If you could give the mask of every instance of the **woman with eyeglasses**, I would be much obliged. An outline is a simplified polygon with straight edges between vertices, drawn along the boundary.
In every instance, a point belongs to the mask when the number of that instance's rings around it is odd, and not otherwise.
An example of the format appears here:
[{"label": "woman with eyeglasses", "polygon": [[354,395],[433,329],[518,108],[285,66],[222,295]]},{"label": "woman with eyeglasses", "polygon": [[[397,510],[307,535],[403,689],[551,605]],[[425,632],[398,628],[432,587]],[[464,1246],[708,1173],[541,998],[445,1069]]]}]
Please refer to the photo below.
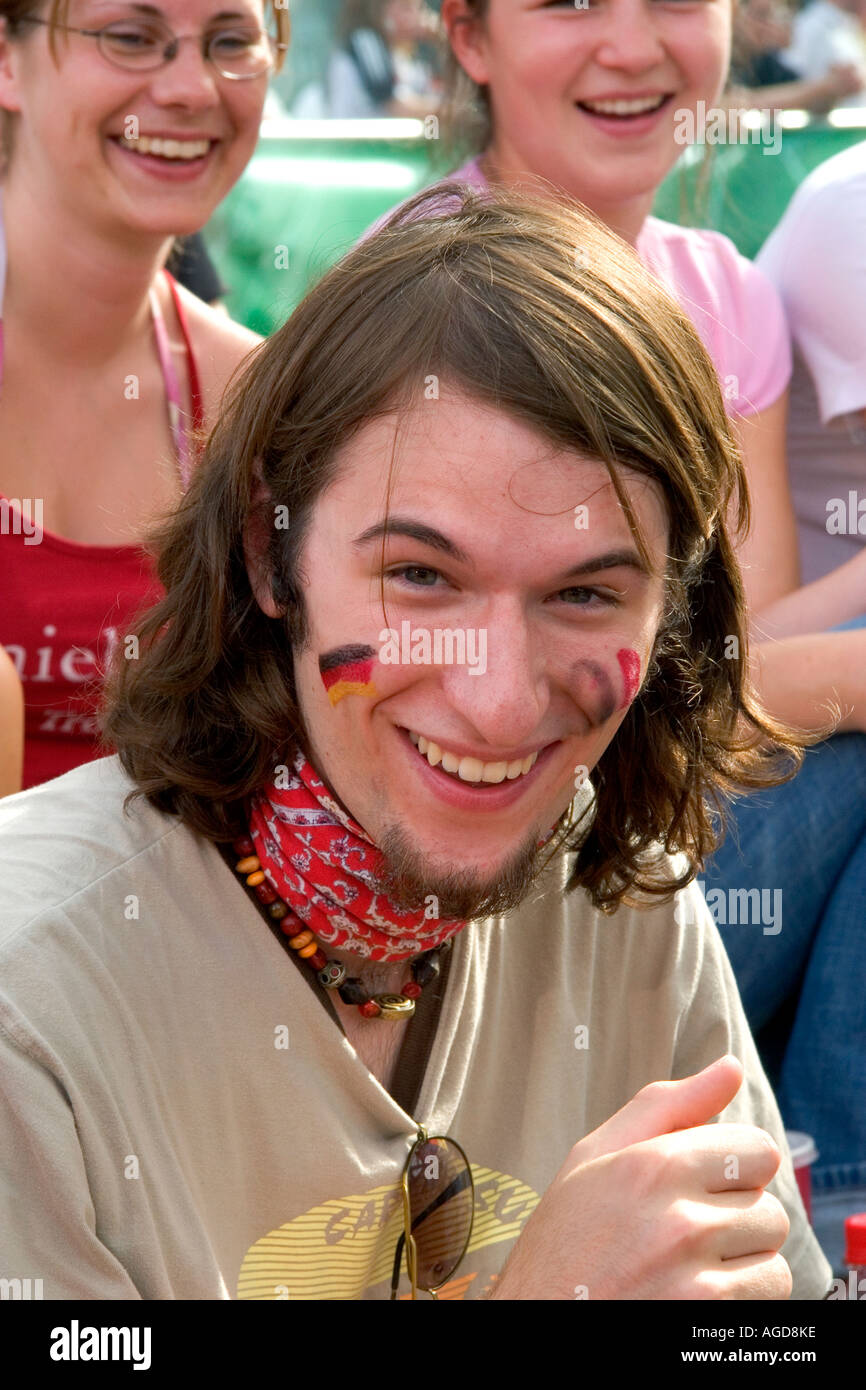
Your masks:
[{"label": "woman with eyeglasses", "polygon": [[[440,15],[450,48],[445,105],[456,117],[474,156],[451,176],[478,188],[514,186],[555,197],[558,191],[579,199],[632,245],[688,312],[714,361],[743,452],[752,504],[752,531],[738,550],[753,627],[753,678],[775,716],[819,733],[830,728],[830,701],[837,704],[839,735],[812,747],[794,781],[736,805],[737,826],[707,869],[706,883],[728,895],[746,889],[782,893],[785,929],[718,916],[753,1028],[766,1043],[765,1062],[779,1089],[783,1112],[817,1137],[822,1166],[812,1177],[831,1192],[866,1180],[866,1114],[853,1103],[866,1082],[861,999],[866,957],[859,921],[850,920],[849,939],[824,944],[835,951],[833,1028],[821,1022],[825,987],[798,995],[845,865],[866,844],[866,631],[837,630],[854,612],[850,583],[843,573],[799,590],[797,545],[784,448],[791,347],[779,298],[761,272],[716,232],[678,227],[650,216],[656,190],[684,151],[675,136],[677,118],[718,101],[728,71],[733,4],[728,0],[565,0],[443,0]],[[797,1019],[799,1036],[821,1037],[821,1096],[783,1049],[800,997],[818,1013]],[[785,619],[785,641],[761,640]],[[846,902],[863,896],[848,880]],[[719,660],[737,659],[738,652],[725,650]]]},{"label": "woman with eyeglasses", "polygon": [[228,19],[222,0],[161,0],[151,14],[121,0],[0,0],[0,496],[0,640],[15,664],[26,695],[25,788],[97,756],[95,708],[103,670],[116,647],[135,660],[134,644],[123,642],[134,612],[160,595],[140,539],[156,515],[175,507],[186,487],[196,458],[196,432],[212,424],[225,384],[259,338],[178,286],[164,268],[174,238],[200,229],[241,174],[255,147],[270,72],[281,63],[289,38],[288,12],[275,6],[267,18],[261,0],[237,0]]}]

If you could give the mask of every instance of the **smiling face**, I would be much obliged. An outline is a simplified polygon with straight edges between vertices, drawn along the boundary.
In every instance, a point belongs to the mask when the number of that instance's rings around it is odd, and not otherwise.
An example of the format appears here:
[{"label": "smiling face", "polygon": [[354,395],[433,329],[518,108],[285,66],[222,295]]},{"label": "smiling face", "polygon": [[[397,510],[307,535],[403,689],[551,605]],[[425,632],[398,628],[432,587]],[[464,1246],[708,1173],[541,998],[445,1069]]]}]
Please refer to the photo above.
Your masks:
[{"label": "smiling face", "polygon": [[463,0],[443,0],[443,19],[458,60],[475,83],[488,85],[493,131],[491,166],[503,176],[529,170],[583,201],[613,226],[627,223],[629,206],[638,204],[646,216],[655,190],[683,152],[675,138],[675,111],[717,100],[729,63],[731,12],[730,0],[588,0],[588,8],[577,8],[573,0],[490,0],[485,20],[455,25],[454,18],[466,12]]},{"label": "smiling face", "polygon": [[[221,76],[203,56],[201,41],[184,39],[174,60],[155,70],[129,71],[106,60],[94,38],[60,32],[57,36],[58,64],[51,58],[46,27],[25,25],[9,47],[9,59],[0,84],[0,104],[16,115],[10,178],[25,178],[53,203],[112,235],[139,231],[161,236],[189,233],[201,227],[240,175],[255,148],[269,75],[238,81]],[[65,23],[78,28],[97,29],[123,20],[128,30],[128,43],[158,16],[177,36],[205,31],[262,29],[262,0],[161,0],[158,6],[129,4],[121,0],[72,0]],[[47,6],[38,13],[47,19]]]},{"label": "smiling face", "polygon": [[[634,474],[621,474],[657,573],[647,574],[604,465],[558,448],[529,426],[453,391],[443,391],[438,401],[420,403],[404,415],[390,500],[385,495],[383,464],[394,444],[394,416],[369,422],[339,454],[340,474],[316,504],[300,562],[310,639],[294,661],[298,696],[313,763],[416,894],[437,893],[461,916],[512,869],[520,880],[542,839],[573,800],[575,788],[611,742],[647,667],[662,610],[667,514],[655,485]],[[382,526],[387,510],[389,531],[382,563]]]}]

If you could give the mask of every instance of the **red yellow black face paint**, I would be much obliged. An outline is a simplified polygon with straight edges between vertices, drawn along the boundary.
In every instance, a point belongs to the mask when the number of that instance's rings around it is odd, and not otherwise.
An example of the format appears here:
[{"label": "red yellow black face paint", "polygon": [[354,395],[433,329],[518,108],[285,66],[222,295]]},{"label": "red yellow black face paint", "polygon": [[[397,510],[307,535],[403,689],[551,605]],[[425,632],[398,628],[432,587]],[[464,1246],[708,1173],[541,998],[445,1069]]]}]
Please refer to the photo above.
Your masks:
[{"label": "red yellow black face paint", "polygon": [[640,678],[641,668],[639,655],[633,649],[621,649],[616,653],[622,674],[624,687],[624,697],[621,708],[630,704],[636,695],[640,685]]},{"label": "red yellow black face paint", "polygon": [[354,694],[372,696],[378,693],[370,678],[376,657],[375,649],[365,645],[344,645],[319,656],[319,669],[331,705],[336,706],[345,696]]}]

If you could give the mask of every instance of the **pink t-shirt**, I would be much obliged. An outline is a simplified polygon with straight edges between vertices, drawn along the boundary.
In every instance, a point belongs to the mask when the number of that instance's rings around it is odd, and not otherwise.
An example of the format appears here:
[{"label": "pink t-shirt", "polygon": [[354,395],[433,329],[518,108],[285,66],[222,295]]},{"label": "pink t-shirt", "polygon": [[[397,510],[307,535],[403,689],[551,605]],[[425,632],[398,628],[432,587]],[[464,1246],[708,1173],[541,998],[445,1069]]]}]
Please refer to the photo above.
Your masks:
[{"label": "pink t-shirt", "polygon": [[[792,368],[790,339],[780,297],[772,284],[752,262],[738,252],[731,240],[717,232],[683,227],[648,216],[637,239],[636,250],[645,266],[664,284],[691,319],[716,367],[728,412],[732,415],[753,415],[772,405],[788,385]],[[476,157],[448,176],[448,180],[466,183],[480,191],[490,187]],[[385,216],[375,222],[371,232],[383,223]]]}]

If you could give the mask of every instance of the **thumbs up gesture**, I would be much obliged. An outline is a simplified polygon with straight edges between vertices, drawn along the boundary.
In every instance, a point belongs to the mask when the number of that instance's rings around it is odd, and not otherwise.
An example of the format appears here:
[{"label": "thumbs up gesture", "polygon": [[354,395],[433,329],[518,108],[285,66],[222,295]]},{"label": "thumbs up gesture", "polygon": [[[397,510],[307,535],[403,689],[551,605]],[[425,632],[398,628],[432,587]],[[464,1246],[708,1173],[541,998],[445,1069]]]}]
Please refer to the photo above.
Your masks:
[{"label": "thumbs up gesture", "polygon": [[690,1078],[648,1084],[606,1122],[575,1145],[522,1231],[495,1287],[493,1299],[561,1300],[587,1296],[590,1300],[787,1299],[793,1284],[788,1264],[778,1252],[788,1233],[790,1222],[782,1204],[764,1189],[778,1171],[782,1155],[769,1133],[752,1125],[710,1123],[736,1095],[744,1079],[741,1063],[729,1054]]}]

